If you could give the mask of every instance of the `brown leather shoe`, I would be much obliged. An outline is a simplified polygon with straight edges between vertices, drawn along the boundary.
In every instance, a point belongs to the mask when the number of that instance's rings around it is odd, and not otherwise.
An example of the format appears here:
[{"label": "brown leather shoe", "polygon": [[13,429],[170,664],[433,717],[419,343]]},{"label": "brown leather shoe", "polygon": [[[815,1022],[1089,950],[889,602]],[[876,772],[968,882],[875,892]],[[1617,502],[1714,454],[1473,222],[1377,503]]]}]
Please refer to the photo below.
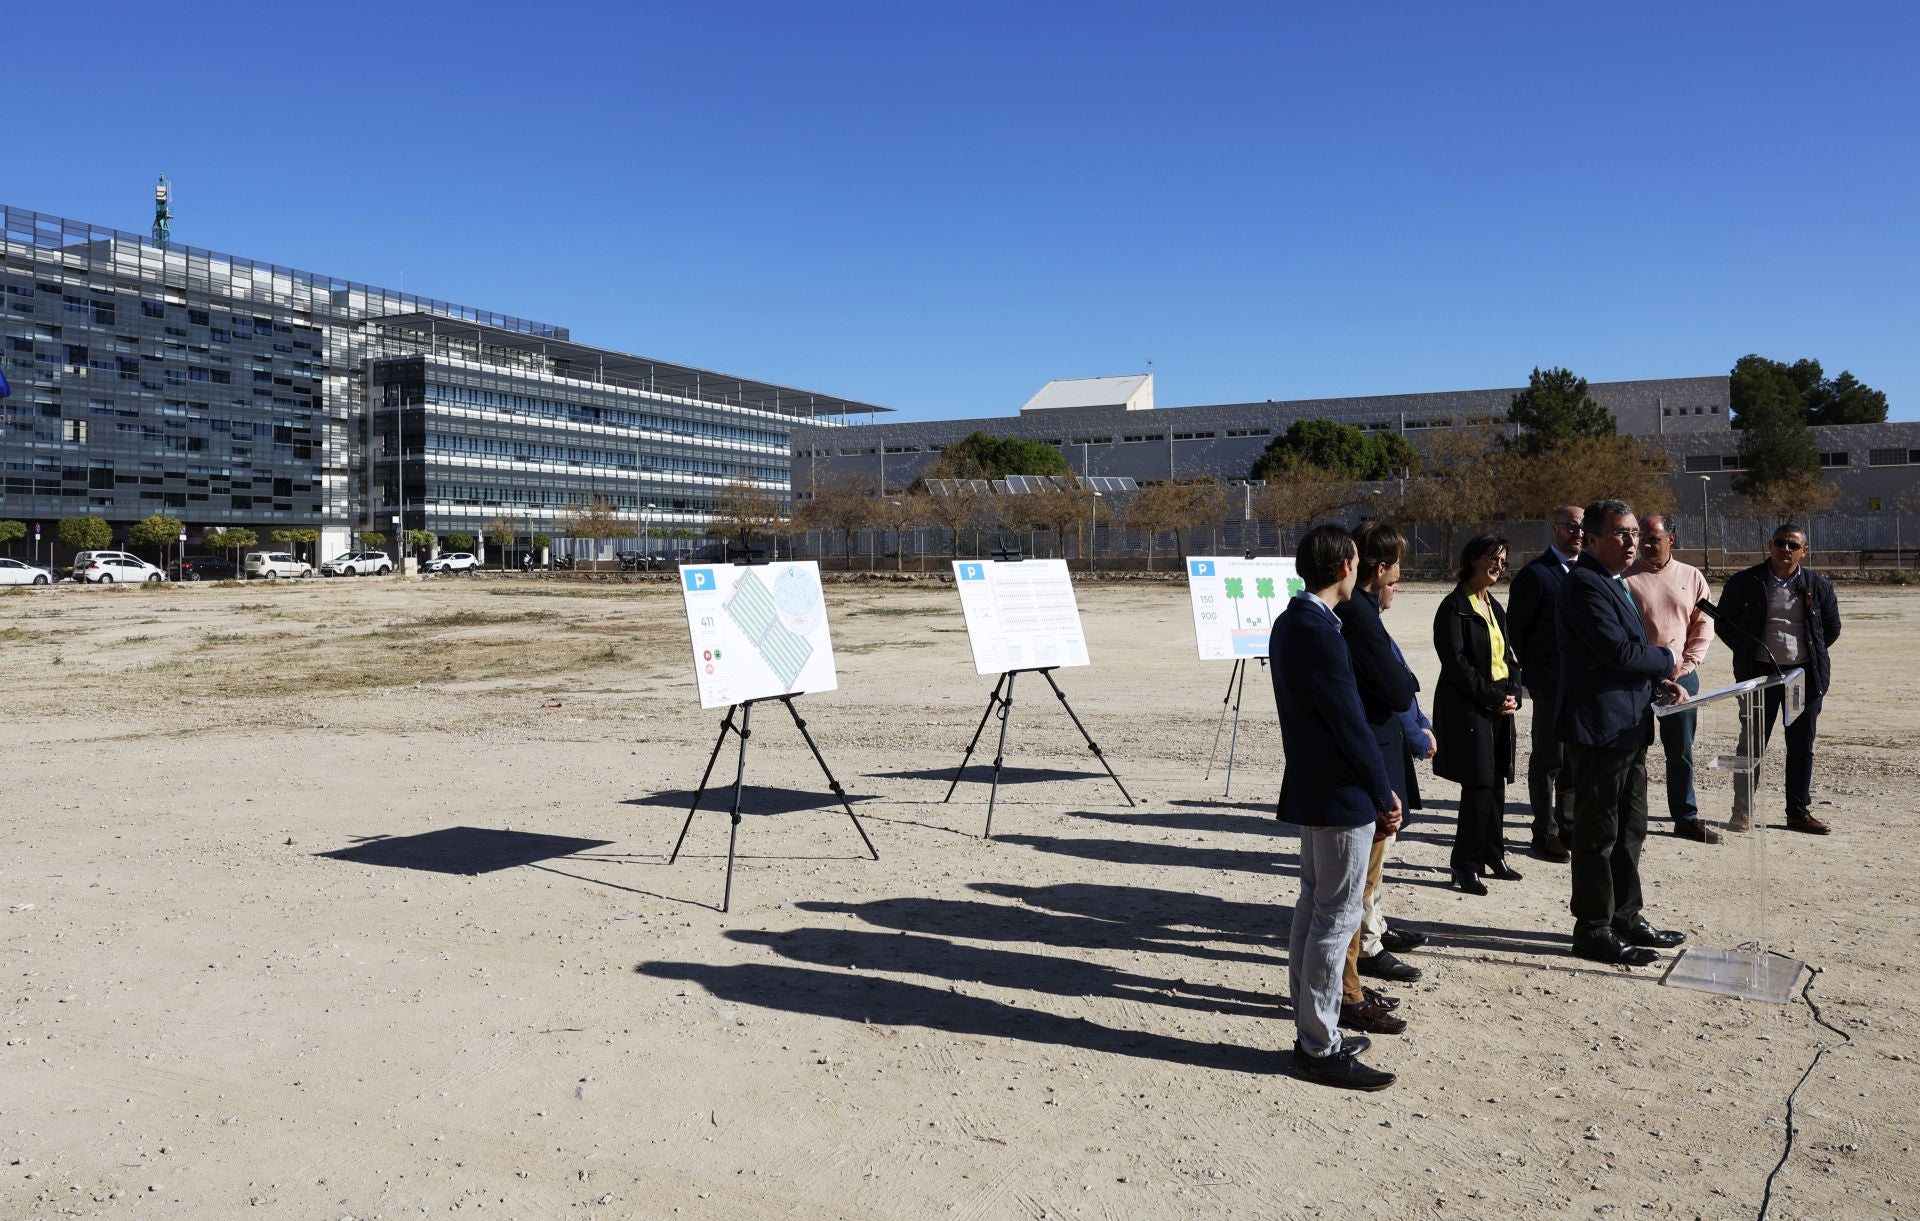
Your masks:
[{"label": "brown leather shoe", "polygon": [[1699,819],[1695,818],[1676,822],[1672,832],[1677,836],[1708,844],[1719,844],[1722,838],[1719,833]]},{"label": "brown leather shoe", "polygon": [[1400,1034],[1406,1027],[1407,1023],[1404,1019],[1394,1016],[1384,1005],[1369,997],[1358,1004],[1342,1003],[1338,1025],[1342,1028],[1356,1030],[1371,1034]]},{"label": "brown leather shoe", "polygon": [[1742,811],[1734,811],[1726,824],[1726,830],[1730,832],[1745,832],[1750,831],[1752,826],[1750,814]]},{"label": "brown leather shoe", "polygon": [[1532,841],[1532,849],[1535,855],[1554,863],[1567,863],[1570,859],[1570,852],[1556,833],[1550,833],[1543,837],[1535,837]]},{"label": "brown leather shoe", "polygon": [[1805,833],[1820,835],[1830,834],[1831,827],[1811,814],[1798,816],[1789,815],[1787,822],[1788,829]]}]

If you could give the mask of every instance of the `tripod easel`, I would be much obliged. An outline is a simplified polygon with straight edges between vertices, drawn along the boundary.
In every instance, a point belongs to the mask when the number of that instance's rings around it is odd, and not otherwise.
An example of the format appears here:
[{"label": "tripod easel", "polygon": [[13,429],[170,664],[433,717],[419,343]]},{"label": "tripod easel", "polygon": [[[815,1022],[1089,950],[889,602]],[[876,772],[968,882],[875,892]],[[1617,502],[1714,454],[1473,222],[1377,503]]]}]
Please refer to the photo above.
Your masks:
[{"label": "tripod easel", "polygon": [[[740,823],[746,749],[751,734],[750,719],[753,705],[775,698],[784,704],[827,779],[830,787],[851,820],[872,858],[877,861],[878,853],[848,802],[843,788],[834,776],[794,706],[791,694],[744,701],[729,707],[686,819],[681,829],[668,863],[675,863],[727,735],[731,732],[739,737],[739,750],[730,819],[726,872],[721,912],[729,909],[737,830]],[[741,723],[735,727],[734,716],[738,711]]]},{"label": "tripod easel", "polygon": [[1130,806],[1135,803],[1072,708],[1064,692],[1052,677],[1055,667],[1049,666],[1007,671],[1000,674],[976,731],[954,776],[943,802],[950,800],[979,741],[988,719],[998,710],[1000,725],[998,743],[992,766],[992,779],[983,838],[991,838],[991,824],[1003,762],[1007,724],[1013,704],[1014,681],[1019,673],[1039,673],[1045,678],[1092,752],[1099,760]]},{"label": "tripod easel", "polygon": [[[1233,731],[1230,740],[1225,789],[1222,799],[1230,797],[1232,775],[1237,746],[1237,736],[1241,699],[1243,692],[1248,658],[1235,658],[1223,704],[1223,710],[1211,751],[1208,766],[1202,780],[1210,779],[1211,769],[1217,753],[1218,741],[1227,719],[1227,705],[1231,703]],[[1263,670],[1267,665],[1267,658],[1261,657],[1259,661]]]}]

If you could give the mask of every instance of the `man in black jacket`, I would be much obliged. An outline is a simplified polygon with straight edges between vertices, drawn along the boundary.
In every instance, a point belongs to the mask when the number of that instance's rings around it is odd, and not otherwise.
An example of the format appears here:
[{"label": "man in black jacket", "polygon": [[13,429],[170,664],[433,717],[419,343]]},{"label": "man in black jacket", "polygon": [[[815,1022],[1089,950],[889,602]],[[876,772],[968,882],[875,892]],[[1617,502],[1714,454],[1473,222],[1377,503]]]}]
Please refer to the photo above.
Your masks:
[{"label": "man in black jacket", "polygon": [[1564,583],[1556,609],[1561,653],[1561,683],[1554,728],[1568,748],[1574,819],[1570,910],[1574,916],[1573,953],[1582,957],[1622,965],[1643,966],[1656,960],[1655,948],[1671,948],[1685,939],[1683,932],[1655,929],[1642,913],[1643,899],[1638,866],[1647,827],[1647,749],[1654,736],[1653,701],[1684,702],[1686,695],[1669,677],[1677,659],[1669,648],[1649,645],[1641,618],[1622,576],[1633,560],[1639,539],[1638,520],[1629,506],[1617,500],[1599,500],[1586,507],[1584,552]]},{"label": "man in black jacket", "polygon": [[1508,616],[1527,694],[1532,700],[1530,756],[1527,771],[1529,801],[1532,811],[1532,843],[1535,854],[1556,864],[1568,861],[1571,831],[1565,746],[1554,737],[1553,724],[1559,675],[1555,605],[1562,583],[1581,552],[1583,508],[1565,505],[1552,515],[1550,548],[1518,571],[1511,579]]},{"label": "man in black jacket", "polygon": [[[1731,650],[1735,677],[1740,680],[1774,673],[1774,662],[1782,669],[1804,668],[1807,694],[1804,710],[1786,729],[1785,796],[1788,828],[1812,834],[1828,834],[1830,827],[1811,813],[1812,760],[1817,720],[1830,679],[1829,647],[1840,637],[1842,624],[1833,585],[1803,563],[1811,554],[1806,532],[1798,525],[1782,524],[1772,533],[1768,561],[1731,576],[1722,590],[1716,632]],[[1737,832],[1751,829],[1752,784],[1754,779],[1735,774],[1734,807],[1728,828]],[[1765,735],[1769,741],[1785,692],[1776,685],[1764,691]],[[1748,755],[1750,747],[1743,738],[1738,753]]]}]

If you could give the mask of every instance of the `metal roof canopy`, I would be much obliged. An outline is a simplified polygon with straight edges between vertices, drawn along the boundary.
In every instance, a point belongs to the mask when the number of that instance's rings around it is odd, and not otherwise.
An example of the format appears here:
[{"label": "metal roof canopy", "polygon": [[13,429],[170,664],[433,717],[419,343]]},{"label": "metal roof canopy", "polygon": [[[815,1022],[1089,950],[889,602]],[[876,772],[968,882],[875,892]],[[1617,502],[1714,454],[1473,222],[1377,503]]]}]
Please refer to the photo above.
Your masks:
[{"label": "metal roof canopy", "polygon": [[968,493],[1013,495],[1038,493],[1052,488],[1067,490],[1088,490],[1098,493],[1118,493],[1139,491],[1139,486],[1132,477],[1116,476],[1081,476],[1070,486],[1063,476],[1010,475],[1002,479],[928,479],[924,481],[928,491],[935,496],[954,496]]},{"label": "metal roof canopy", "polygon": [[730,404],[805,419],[841,414],[877,414],[894,409],[833,396],[576,343],[537,336],[428,313],[410,313],[365,319],[369,325],[438,337],[471,341],[540,355],[555,363],[555,371],[637,388],[655,389],[680,396]]}]

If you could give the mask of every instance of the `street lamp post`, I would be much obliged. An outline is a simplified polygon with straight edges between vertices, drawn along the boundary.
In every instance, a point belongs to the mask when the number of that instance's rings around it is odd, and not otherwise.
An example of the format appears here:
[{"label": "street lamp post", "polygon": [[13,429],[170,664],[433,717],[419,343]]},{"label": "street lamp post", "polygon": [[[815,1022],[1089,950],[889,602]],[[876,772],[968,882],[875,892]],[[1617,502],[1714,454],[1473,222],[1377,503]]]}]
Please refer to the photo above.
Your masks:
[{"label": "street lamp post", "polygon": [[1092,490],[1090,496],[1090,527],[1087,553],[1089,572],[1097,571],[1097,553],[1096,549],[1097,535],[1097,510],[1098,500],[1102,494],[1096,490]]},{"label": "street lamp post", "polygon": [[642,544],[639,562],[643,567],[648,564],[648,553],[650,521],[650,515],[658,506],[654,503],[647,503],[642,514]]},{"label": "street lamp post", "polygon": [[1703,474],[1699,476],[1702,495],[1702,519],[1701,523],[1702,543],[1702,567],[1703,575],[1710,575],[1710,563],[1708,553],[1708,485],[1711,481],[1711,476]]}]

